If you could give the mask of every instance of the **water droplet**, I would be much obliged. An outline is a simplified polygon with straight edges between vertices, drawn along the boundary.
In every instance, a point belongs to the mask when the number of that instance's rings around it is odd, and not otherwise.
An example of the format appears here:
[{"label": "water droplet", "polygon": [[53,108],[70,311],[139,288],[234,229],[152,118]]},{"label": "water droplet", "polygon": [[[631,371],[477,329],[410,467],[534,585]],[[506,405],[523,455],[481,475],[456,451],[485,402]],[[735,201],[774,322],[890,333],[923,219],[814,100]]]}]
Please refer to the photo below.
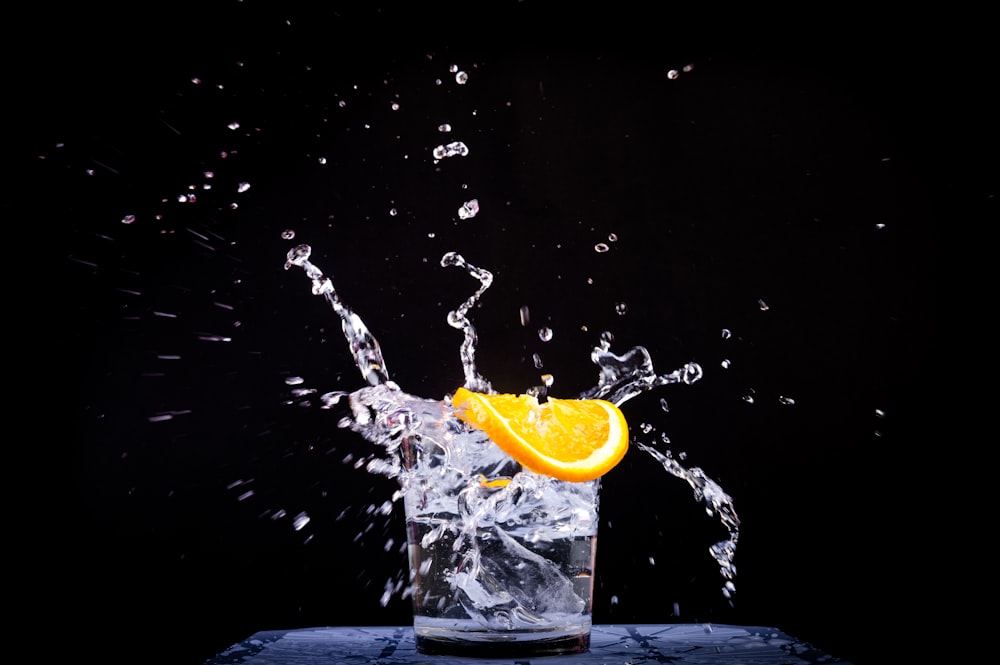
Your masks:
[{"label": "water droplet", "polygon": [[648,560],[651,566],[655,566],[655,560],[653,556],[649,556]]},{"label": "water droplet", "polygon": [[876,417],[881,418],[885,417],[885,411],[881,409],[876,408],[875,413]]},{"label": "water droplet", "polygon": [[296,385],[300,385],[304,383],[304,378],[297,376],[290,376],[285,379],[286,385],[292,386]]},{"label": "water droplet", "polygon": [[449,72],[454,73],[458,72],[458,66],[455,64],[453,64],[449,66]]},{"label": "water droplet", "polygon": [[697,363],[687,363],[681,370],[681,381],[687,385],[693,384],[702,378],[703,374],[701,366]]},{"label": "water droplet", "polygon": [[601,242],[596,244],[594,248],[597,253],[605,253],[609,251],[610,247],[605,243]]},{"label": "water droplet", "polygon": [[795,399],[785,396],[779,396],[778,400],[781,404],[786,405],[795,405]]},{"label": "water droplet", "polygon": [[294,239],[295,235],[295,231],[292,229],[285,229],[281,234],[281,238],[285,240],[290,240]]},{"label": "water droplet", "polygon": [[237,191],[240,193],[246,192],[250,187],[250,184],[246,182],[240,182],[238,186]]},{"label": "water droplet", "polygon": [[619,599],[617,595],[613,595],[610,600],[611,605],[618,605],[619,601]]},{"label": "water droplet", "polygon": [[463,142],[458,141],[443,145],[439,145],[435,147],[432,153],[435,159],[439,160],[457,155],[463,157],[469,155],[469,149]]},{"label": "water droplet", "polygon": [[530,312],[528,306],[522,306],[519,311],[520,318],[520,322],[522,327],[526,327],[530,320]]},{"label": "water droplet", "polygon": [[239,129],[240,125],[238,122],[232,122],[227,125],[227,127],[231,130],[235,130]]},{"label": "water droplet", "polygon": [[327,158],[325,157],[322,157],[318,158],[318,163],[322,165],[325,165],[327,162]]},{"label": "water droplet", "polygon": [[446,123],[442,124],[438,126],[438,131],[444,133],[451,132],[452,128],[450,124]]},{"label": "water droplet", "polygon": [[540,377],[544,386],[549,387],[553,386],[554,380],[554,376],[551,374],[544,374]]},{"label": "water droplet", "polygon": [[667,78],[673,80],[678,78],[680,74],[679,70],[673,69],[672,69],[667,72]]},{"label": "water droplet", "polygon": [[687,73],[691,72],[694,68],[694,64],[686,64],[682,69],[683,72]]},{"label": "water droplet", "polygon": [[302,244],[290,249],[286,257],[287,259],[285,266],[286,270],[292,265],[301,266],[305,266],[311,254],[311,247],[307,244]]},{"label": "water droplet", "polygon": [[134,214],[127,214],[122,218],[121,222],[124,224],[129,225],[135,222],[136,218]]},{"label": "water droplet", "polygon": [[624,302],[619,302],[615,304],[615,312],[620,316],[624,316],[628,310],[628,305]]},{"label": "water droplet", "polygon": [[479,211],[478,199],[473,199],[466,202],[459,208],[458,213],[460,219],[469,219],[475,217]]},{"label": "water droplet", "polygon": [[540,341],[547,342],[551,340],[553,336],[553,332],[551,328],[547,327],[543,327],[538,330],[538,334]]}]

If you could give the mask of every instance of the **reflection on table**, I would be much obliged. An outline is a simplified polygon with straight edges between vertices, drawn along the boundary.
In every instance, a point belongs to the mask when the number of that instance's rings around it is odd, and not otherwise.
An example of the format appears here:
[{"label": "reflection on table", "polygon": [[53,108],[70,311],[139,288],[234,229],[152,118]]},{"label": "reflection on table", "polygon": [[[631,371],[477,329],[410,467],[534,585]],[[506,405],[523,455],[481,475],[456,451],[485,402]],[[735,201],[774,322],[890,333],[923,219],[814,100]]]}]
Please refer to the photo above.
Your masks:
[{"label": "reflection on table", "polygon": [[421,655],[417,654],[412,627],[373,626],[353,627],[324,627],[290,630],[260,631],[209,660],[204,665],[333,665],[337,663],[395,665],[415,663],[497,665],[524,665],[559,662],[569,665],[617,665],[646,663],[751,665],[850,664],[790,636],[775,628],[709,624],[638,624],[634,625],[598,625],[593,627],[590,652],[584,654],[528,659],[465,658]]}]

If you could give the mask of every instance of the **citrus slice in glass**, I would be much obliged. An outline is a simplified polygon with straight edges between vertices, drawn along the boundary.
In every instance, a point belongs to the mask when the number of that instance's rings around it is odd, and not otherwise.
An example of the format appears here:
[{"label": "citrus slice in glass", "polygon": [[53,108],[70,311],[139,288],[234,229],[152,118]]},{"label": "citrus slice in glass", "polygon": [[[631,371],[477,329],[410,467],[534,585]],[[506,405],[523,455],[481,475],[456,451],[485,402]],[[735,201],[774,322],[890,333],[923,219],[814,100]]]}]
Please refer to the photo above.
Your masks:
[{"label": "citrus slice in glass", "polygon": [[511,457],[532,471],[566,481],[581,482],[595,479],[605,474],[621,461],[628,448],[628,427],[623,414],[614,403],[597,399],[558,399],[550,397],[542,404],[533,395],[488,394],[469,391],[463,387],[454,394],[452,404],[458,419],[484,432]]}]

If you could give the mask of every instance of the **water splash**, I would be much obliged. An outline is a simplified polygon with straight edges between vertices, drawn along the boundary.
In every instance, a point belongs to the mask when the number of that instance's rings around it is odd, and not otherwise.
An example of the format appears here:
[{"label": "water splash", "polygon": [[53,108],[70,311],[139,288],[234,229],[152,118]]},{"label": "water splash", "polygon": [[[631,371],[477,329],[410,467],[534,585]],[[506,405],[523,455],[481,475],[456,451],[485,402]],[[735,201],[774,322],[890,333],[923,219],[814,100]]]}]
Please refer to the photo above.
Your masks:
[{"label": "water splash", "polygon": [[[302,244],[289,251],[284,269],[300,266],[312,281],[314,294],[323,296],[342,320],[342,328],[356,365],[369,386],[350,393],[336,391],[322,396],[326,409],[348,397],[351,414],[339,423],[380,447],[386,456],[370,458],[365,465],[368,472],[398,479],[400,486],[392,501],[404,497],[411,482],[422,482],[424,501],[430,504],[452,493],[455,486],[466,483],[464,531],[450,534],[459,542],[479,523],[494,519],[503,504],[509,512],[516,503],[509,500],[524,493],[524,483],[536,482],[537,476],[517,473],[516,464],[484,435],[469,438],[459,422],[451,416],[450,401],[425,399],[405,393],[389,376],[379,344],[361,319],[339,297],[330,279],[310,261],[311,246]],[[639,345],[618,356],[611,351],[612,336],[605,332],[591,354],[591,360],[599,369],[597,385],[579,394],[580,399],[601,398],[620,405],[641,394],[663,386],[679,384],[692,385],[703,377],[701,365],[691,362],[667,374],[656,374],[648,349]],[[666,471],[690,484],[696,500],[704,503],[708,514],[720,520],[730,536],[708,548],[725,580],[722,592],[727,599],[733,597],[735,570],[734,562],[740,523],[730,496],[699,467],[686,468],[671,455],[633,438],[631,443],[654,458]],[[479,282],[479,289],[446,316],[449,325],[464,332],[459,354],[467,390],[492,394],[492,384],[478,371],[475,358],[478,333],[467,315],[493,283],[493,273],[469,263],[458,252],[447,252],[440,261],[442,267],[460,267]],[[450,450],[453,445],[480,446],[475,468],[457,468]],[[424,540],[431,543],[457,528],[455,519],[427,519]],[[515,478],[498,492],[483,496],[486,478]],[[422,466],[433,468],[433,478],[414,476],[417,456],[434,462]],[[472,598],[477,580],[471,577],[456,581]],[[433,492],[435,484],[451,489]],[[527,312],[522,309],[522,322],[526,322]]]},{"label": "water splash", "polygon": [[302,267],[313,283],[313,295],[322,295],[342,320],[342,330],[350,345],[351,352],[364,379],[372,386],[387,383],[389,378],[384,359],[377,341],[371,334],[361,318],[345,305],[338,295],[331,280],[325,276],[319,268],[309,261],[311,246],[302,243],[289,251],[285,265],[286,270],[293,266]]}]

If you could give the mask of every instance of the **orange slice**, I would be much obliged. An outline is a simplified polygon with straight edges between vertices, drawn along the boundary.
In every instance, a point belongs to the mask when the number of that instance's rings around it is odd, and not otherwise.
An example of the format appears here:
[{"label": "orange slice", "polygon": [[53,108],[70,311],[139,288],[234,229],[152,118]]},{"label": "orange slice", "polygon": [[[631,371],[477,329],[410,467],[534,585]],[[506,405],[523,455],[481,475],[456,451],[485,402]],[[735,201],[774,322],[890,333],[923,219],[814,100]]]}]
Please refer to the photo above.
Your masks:
[{"label": "orange slice", "polygon": [[622,412],[612,403],[604,400],[556,399],[550,397],[541,405],[534,396],[526,395],[476,393],[460,387],[453,396],[452,403],[459,419],[484,432],[511,457],[532,471],[566,481],[579,482],[595,479],[605,474],[622,460],[628,448],[628,427]]}]

